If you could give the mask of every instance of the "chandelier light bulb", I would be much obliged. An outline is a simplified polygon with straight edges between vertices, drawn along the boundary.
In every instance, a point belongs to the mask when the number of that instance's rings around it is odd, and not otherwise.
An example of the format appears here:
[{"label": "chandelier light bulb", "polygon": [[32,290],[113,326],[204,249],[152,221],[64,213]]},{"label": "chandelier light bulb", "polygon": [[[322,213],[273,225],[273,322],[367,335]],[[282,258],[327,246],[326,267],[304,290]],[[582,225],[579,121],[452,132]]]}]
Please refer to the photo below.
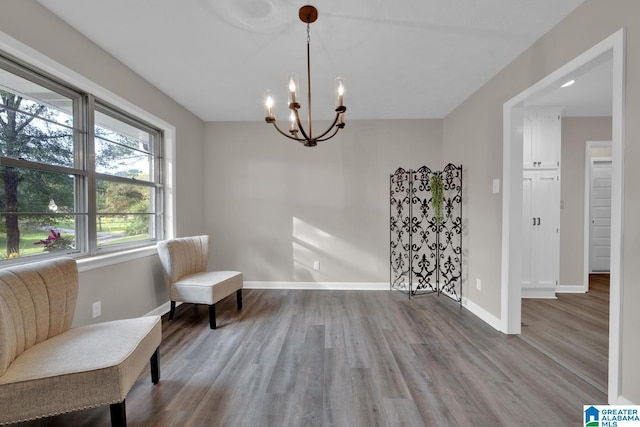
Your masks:
[{"label": "chandelier light bulb", "polygon": [[296,129],[296,121],[297,119],[294,111],[292,110],[290,114],[290,131],[295,131]]},{"label": "chandelier light bulb", "polygon": [[339,77],[335,79],[336,95],[337,95],[336,104],[339,108],[340,107],[344,106],[344,102],[345,84],[344,78]]},{"label": "chandelier light bulb", "polygon": [[273,110],[274,102],[274,96],[272,91],[271,90],[267,90],[266,92],[265,90],[264,103],[267,118],[274,118]]},{"label": "chandelier light bulb", "polygon": [[289,99],[289,103],[296,103],[297,101],[296,97],[297,93],[297,90],[299,86],[298,83],[298,78],[297,74],[293,73],[290,73],[287,78],[288,84]]}]

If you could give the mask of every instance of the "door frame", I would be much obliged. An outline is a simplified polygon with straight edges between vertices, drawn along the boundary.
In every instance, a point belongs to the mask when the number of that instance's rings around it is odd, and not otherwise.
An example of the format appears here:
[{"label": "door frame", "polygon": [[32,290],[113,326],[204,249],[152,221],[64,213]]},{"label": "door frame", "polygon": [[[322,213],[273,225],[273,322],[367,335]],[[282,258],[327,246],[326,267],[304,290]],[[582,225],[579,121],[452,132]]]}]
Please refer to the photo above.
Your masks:
[{"label": "door frame", "polygon": [[522,162],[523,157],[522,138],[522,105],[526,99],[546,88],[555,85],[573,71],[606,53],[611,52],[613,57],[612,140],[612,217],[609,334],[608,377],[608,403],[617,404],[621,393],[621,330],[622,298],[621,274],[623,266],[622,253],[623,171],[624,127],[625,37],[625,28],[616,32],[505,103],[503,107],[503,189],[501,299],[501,325],[503,332],[510,334],[519,334],[521,330],[521,291],[520,287],[521,263],[522,179],[523,175]]},{"label": "door frame", "polygon": [[592,159],[590,152],[592,148],[612,148],[612,141],[585,141],[585,169],[584,214],[584,253],[583,257],[584,261],[583,276],[583,281],[582,292],[588,292],[589,288],[590,260],[590,237],[591,232],[590,223],[590,215],[591,175]]}]

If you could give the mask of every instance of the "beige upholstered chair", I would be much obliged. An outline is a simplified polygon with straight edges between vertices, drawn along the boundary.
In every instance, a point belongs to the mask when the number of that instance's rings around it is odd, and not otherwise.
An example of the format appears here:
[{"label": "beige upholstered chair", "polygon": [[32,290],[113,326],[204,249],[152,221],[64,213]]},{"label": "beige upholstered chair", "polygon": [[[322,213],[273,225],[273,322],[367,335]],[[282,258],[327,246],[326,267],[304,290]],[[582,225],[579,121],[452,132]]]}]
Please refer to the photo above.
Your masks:
[{"label": "beige upholstered chair", "polygon": [[78,273],[75,260],[68,257],[0,269],[0,425],[34,419],[99,406],[110,405],[112,426],[126,426],[125,398],[150,358],[153,384],[159,381],[158,347],[161,341],[161,321],[159,316],[153,316],[99,323],[71,329],[78,291]]},{"label": "beige upholstered chair", "polygon": [[241,272],[233,271],[207,271],[210,249],[210,239],[208,235],[178,238],[163,241],[158,243],[158,251],[168,288],[171,305],[169,320],[174,318],[176,301],[200,304],[207,304],[209,308],[210,328],[216,330],[216,319],[215,304],[235,292],[236,293],[238,310],[242,309],[242,298],[243,278]]}]

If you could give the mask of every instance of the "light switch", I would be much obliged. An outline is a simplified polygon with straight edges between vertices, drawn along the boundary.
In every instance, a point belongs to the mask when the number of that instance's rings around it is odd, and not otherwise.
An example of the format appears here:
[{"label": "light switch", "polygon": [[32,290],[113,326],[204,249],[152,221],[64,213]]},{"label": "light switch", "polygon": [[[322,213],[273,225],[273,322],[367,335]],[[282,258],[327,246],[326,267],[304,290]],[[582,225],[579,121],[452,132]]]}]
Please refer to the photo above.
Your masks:
[{"label": "light switch", "polygon": [[492,188],[493,193],[495,194],[500,192],[500,179],[493,179],[493,183]]}]

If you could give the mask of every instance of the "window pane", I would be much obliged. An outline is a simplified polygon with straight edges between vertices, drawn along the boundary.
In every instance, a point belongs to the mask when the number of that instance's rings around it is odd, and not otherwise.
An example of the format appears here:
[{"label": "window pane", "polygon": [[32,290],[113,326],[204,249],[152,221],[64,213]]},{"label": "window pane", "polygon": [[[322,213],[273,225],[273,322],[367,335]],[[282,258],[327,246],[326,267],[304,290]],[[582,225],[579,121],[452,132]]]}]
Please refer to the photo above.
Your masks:
[{"label": "window pane", "polygon": [[154,189],[145,185],[137,184],[120,183],[107,180],[97,180],[97,213],[123,214],[134,213],[147,213],[151,212],[151,206],[150,202]]},{"label": "window pane", "polygon": [[145,131],[96,110],[95,119],[96,172],[107,174],[130,177],[142,180],[153,181],[153,136]]},{"label": "window pane", "polygon": [[143,214],[137,215],[123,215],[97,214],[97,242],[99,247],[133,242],[147,240],[153,238],[151,232],[152,216]]},{"label": "window pane", "polygon": [[63,235],[68,234],[75,235],[75,215],[62,215],[75,213],[74,200],[75,179],[72,175],[28,169],[2,166],[0,170],[0,178],[4,184],[0,188],[0,258],[12,253],[29,254],[43,252],[43,248],[47,246],[48,251],[55,249],[69,249],[68,245],[62,245],[63,241],[53,242],[50,245],[33,246],[34,241],[46,239],[50,229],[62,231]]},{"label": "window pane", "polygon": [[76,252],[75,232],[76,228],[76,217],[72,215],[65,216],[35,215],[8,215],[4,212],[1,216],[2,222],[0,226],[0,260],[39,255],[56,252],[63,254]]},{"label": "window pane", "polygon": [[152,232],[150,226],[154,225],[151,219],[154,215],[153,203],[155,188],[143,185],[122,183],[105,180],[97,180],[97,204],[98,210],[96,222],[99,246],[136,240],[143,240],[155,237]]},{"label": "window pane", "polygon": [[0,188],[0,211],[4,213],[13,212],[46,213],[56,214],[77,212],[74,203],[74,193],[75,179],[73,175],[20,168],[0,166],[0,178],[3,184]]},{"label": "window pane", "polygon": [[153,159],[151,155],[135,150],[123,145],[113,143],[96,137],[96,171],[100,173],[126,177],[149,181],[153,178],[150,174],[152,169]]},{"label": "window pane", "polygon": [[72,166],[74,157],[73,146],[73,117],[71,110],[73,103],[70,98],[52,91],[8,72],[0,69],[0,155],[7,157],[63,166]]},{"label": "window pane", "polygon": [[[0,91],[9,92],[21,97],[26,101],[47,107],[53,111],[59,112],[56,117],[59,123],[67,123],[73,116],[73,103],[71,99],[54,91],[44,87],[3,69],[0,69]],[[24,111],[30,111],[25,108],[20,108]],[[24,107],[30,104],[25,102]]]}]

